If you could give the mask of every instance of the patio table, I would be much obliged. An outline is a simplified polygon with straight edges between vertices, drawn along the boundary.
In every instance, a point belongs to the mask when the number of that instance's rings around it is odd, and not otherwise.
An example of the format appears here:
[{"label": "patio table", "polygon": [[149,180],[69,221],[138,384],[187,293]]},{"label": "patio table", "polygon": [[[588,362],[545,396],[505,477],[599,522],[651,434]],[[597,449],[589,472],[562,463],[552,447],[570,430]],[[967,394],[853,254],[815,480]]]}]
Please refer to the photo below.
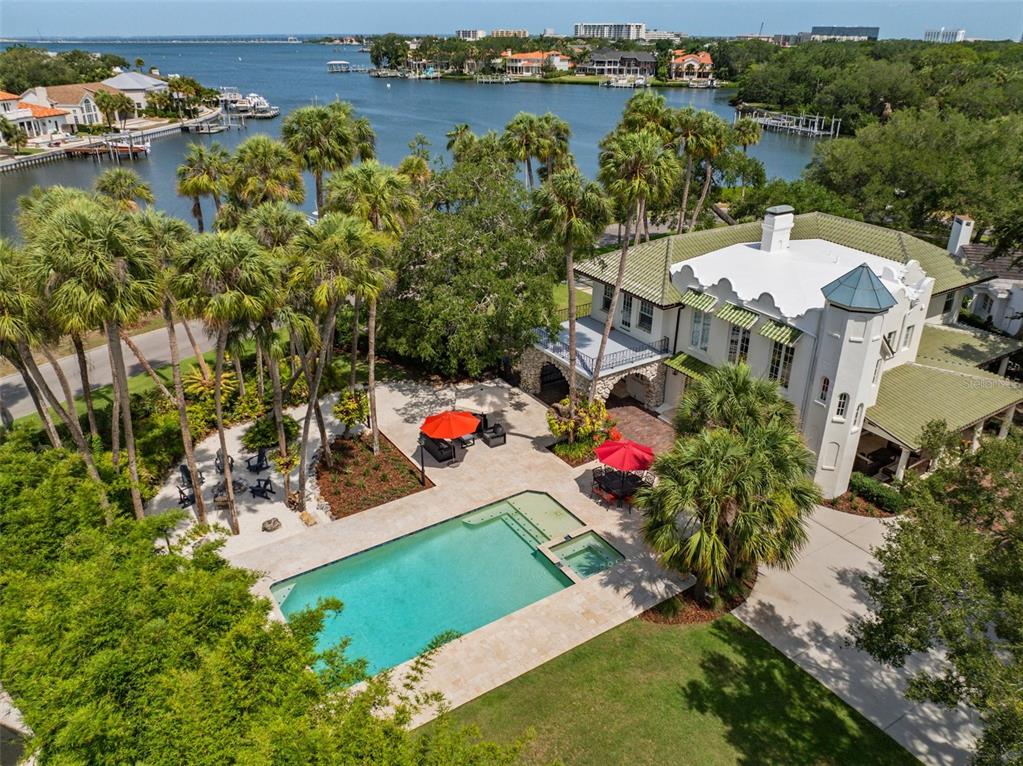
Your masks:
[{"label": "patio table", "polygon": [[[240,493],[247,490],[248,486],[244,480],[238,479],[232,479],[232,486],[235,493]],[[226,481],[222,480],[213,487],[213,493],[214,497],[221,495],[226,494]]]}]

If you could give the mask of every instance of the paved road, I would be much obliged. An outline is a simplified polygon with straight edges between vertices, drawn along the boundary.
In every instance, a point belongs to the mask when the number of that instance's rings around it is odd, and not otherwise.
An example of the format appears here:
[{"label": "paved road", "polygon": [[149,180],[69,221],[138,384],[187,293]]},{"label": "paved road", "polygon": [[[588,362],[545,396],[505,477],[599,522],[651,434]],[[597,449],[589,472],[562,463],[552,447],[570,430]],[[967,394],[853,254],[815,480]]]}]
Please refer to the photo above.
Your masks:
[{"label": "paved road", "polygon": [[[16,419],[34,412],[35,408],[20,374],[15,374],[0,379],[0,398]],[[166,329],[159,329],[134,336],[132,338],[154,369],[171,361]],[[107,349],[104,345],[86,352],[89,368],[89,378],[92,389],[110,384],[112,379]],[[76,396],[81,395],[82,387],[76,358],[72,355],[58,360]],[[132,352],[122,343],[123,352],[129,376],[145,373]],[[55,374],[49,364],[41,364],[40,368],[44,377],[63,403],[63,397]],[[192,356],[192,350],[183,328],[179,325],[177,329],[179,352],[183,358]],[[210,350],[214,344],[205,335],[197,322],[190,325],[202,351]]]},{"label": "paved road", "polygon": [[882,543],[887,522],[843,513],[819,506],[809,525],[809,542],[792,570],[763,569],[751,598],[733,614],[929,766],[965,766],[980,728],[978,717],[964,706],[949,710],[934,705],[907,701],[902,694],[911,672],[938,663],[932,655],[911,656],[903,669],[886,668],[862,652],[846,644],[847,629],[854,617],[867,611],[867,597],[859,578],[861,573],[878,569],[870,548]]}]

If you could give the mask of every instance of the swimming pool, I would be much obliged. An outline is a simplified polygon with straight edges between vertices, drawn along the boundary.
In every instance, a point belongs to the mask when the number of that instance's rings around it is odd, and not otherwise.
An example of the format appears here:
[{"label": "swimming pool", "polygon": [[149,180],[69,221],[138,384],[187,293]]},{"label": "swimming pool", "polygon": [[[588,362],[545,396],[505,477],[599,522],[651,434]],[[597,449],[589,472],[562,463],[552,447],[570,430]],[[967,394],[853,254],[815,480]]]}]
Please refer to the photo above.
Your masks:
[{"label": "swimming pool", "polygon": [[420,653],[434,637],[446,631],[469,632],[570,586],[573,580],[537,549],[551,540],[561,539],[584,524],[546,493],[524,492],[420,531],[274,584],[270,589],[285,618],[331,595],[345,604],[341,614],[327,620],[318,638],[318,647],[324,649],[349,636],[348,657],[365,657],[371,673],[402,663]]},{"label": "swimming pool", "polygon": [[566,563],[581,577],[586,578],[605,570],[624,560],[624,556],[595,532],[588,531],[566,542],[553,546],[550,551]]}]

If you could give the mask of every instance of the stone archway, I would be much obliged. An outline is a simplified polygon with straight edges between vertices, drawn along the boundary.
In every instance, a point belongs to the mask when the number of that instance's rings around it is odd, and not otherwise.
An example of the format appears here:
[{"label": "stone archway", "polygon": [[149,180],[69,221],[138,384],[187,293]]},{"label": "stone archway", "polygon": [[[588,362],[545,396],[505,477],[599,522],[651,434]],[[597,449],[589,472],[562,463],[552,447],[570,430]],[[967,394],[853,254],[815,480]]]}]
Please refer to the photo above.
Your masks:
[{"label": "stone archway", "polygon": [[630,376],[636,376],[642,379],[644,383],[644,405],[651,409],[658,407],[663,403],[666,378],[666,369],[662,362],[658,360],[639,367],[602,377],[597,382],[597,395],[601,400],[606,401],[615,385]]}]

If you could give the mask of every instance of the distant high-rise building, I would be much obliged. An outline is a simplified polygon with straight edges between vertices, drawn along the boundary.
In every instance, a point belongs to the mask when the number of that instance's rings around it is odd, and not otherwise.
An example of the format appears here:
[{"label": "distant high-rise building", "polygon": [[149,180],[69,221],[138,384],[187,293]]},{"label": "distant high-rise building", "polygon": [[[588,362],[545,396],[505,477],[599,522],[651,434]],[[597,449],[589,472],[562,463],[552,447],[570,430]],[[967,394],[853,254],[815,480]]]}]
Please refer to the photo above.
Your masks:
[{"label": "distant high-rise building", "polygon": [[543,37],[553,37],[557,36],[556,31],[554,27],[545,27],[543,31]]},{"label": "distant high-rise building", "polygon": [[483,29],[460,29],[455,31],[455,36],[459,39],[469,41],[476,41],[485,38],[487,35],[487,31]]},{"label": "distant high-rise building", "polygon": [[966,33],[965,29],[954,29],[942,27],[938,29],[931,29],[925,30],[923,39],[928,42],[941,43],[952,43],[963,42],[966,37]]},{"label": "distant high-rise building", "polygon": [[575,23],[574,32],[576,38],[596,38],[614,40],[646,40],[646,23]]},{"label": "distant high-rise building", "polygon": [[490,37],[507,38],[526,38],[530,36],[527,29],[494,29],[490,31]]},{"label": "distant high-rise building", "polygon": [[813,26],[809,34],[805,33],[800,34],[801,39],[806,34],[806,40],[815,41],[877,41],[879,36],[879,27],[841,26]]},{"label": "distant high-rise building", "polygon": [[652,29],[648,29],[645,33],[644,40],[651,42],[659,40],[669,40],[674,42],[680,39],[680,35],[677,33],[664,30]]}]

